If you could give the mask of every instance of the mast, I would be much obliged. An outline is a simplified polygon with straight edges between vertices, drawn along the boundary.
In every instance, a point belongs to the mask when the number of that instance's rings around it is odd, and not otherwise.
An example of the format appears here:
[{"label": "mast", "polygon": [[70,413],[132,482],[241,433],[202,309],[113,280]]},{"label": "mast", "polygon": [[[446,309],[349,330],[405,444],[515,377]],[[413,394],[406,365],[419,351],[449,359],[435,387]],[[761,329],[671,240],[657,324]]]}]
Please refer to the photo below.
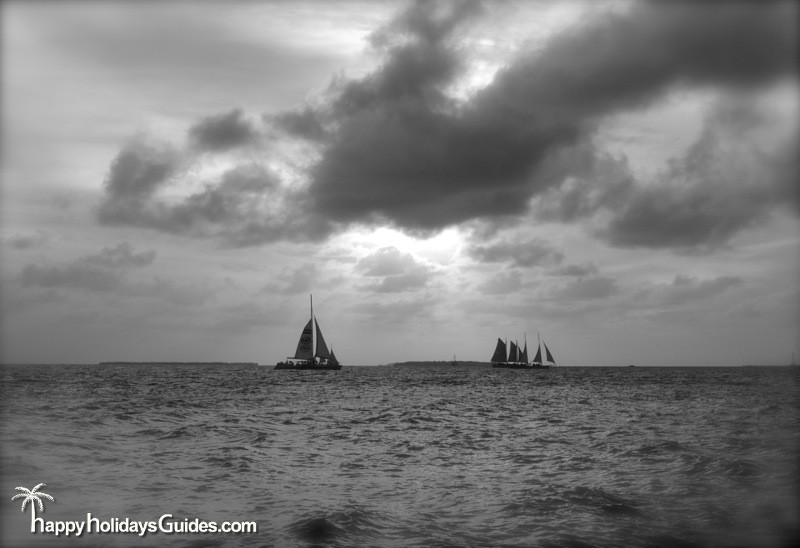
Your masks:
[{"label": "mast", "polygon": [[311,319],[310,321],[312,325],[312,337],[311,341],[312,357],[312,361],[316,362],[316,358],[314,356],[314,350],[315,348],[313,335],[314,329],[313,330],[314,325],[313,304],[313,294],[310,294],[310,309]]},{"label": "mast", "polygon": [[537,331],[537,338],[538,342],[537,347],[537,351],[532,363],[535,364],[542,365],[541,346],[541,342],[539,333]]},{"label": "mast", "polygon": [[524,349],[521,354],[520,357],[520,361],[525,363],[526,366],[528,363],[527,342],[527,337],[525,332],[525,344]]},{"label": "mast", "polygon": [[541,343],[540,332],[537,331],[537,352],[538,360],[540,364],[543,364],[544,362],[541,355]]}]

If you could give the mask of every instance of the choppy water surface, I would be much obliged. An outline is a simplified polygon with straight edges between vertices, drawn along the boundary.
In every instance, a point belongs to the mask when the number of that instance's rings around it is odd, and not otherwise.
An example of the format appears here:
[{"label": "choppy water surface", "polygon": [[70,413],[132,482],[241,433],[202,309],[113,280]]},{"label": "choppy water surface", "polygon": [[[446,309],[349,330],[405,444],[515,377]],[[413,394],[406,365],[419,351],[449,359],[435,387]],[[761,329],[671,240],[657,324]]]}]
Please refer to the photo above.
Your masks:
[{"label": "choppy water surface", "polygon": [[798,539],[798,469],[800,412],[797,371],[787,368],[559,368],[547,371],[494,370],[489,368],[347,368],[340,371],[275,371],[268,367],[140,366],[3,366],[2,370],[2,542],[14,545],[53,540],[28,534],[31,516],[10,499],[16,487],[46,482],[44,491],[56,497],[39,516],[50,520],[83,519],[87,511],[105,519],[155,520],[164,513],[212,521],[257,521],[257,535],[91,535],[71,545],[418,546],[792,546]]}]

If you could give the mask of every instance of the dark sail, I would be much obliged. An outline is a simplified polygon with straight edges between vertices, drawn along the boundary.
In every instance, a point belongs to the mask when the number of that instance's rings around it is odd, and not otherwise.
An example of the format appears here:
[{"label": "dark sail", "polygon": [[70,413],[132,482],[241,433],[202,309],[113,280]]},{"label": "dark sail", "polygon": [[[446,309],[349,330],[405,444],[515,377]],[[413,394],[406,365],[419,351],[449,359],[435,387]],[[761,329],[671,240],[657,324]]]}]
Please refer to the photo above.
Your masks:
[{"label": "dark sail", "polygon": [[543,343],[545,348],[546,353],[547,361],[555,364],[555,361],[553,357],[546,344],[547,343]]},{"label": "dark sail", "polygon": [[542,364],[541,347],[539,347],[535,356],[532,363],[537,364]]},{"label": "dark sail", "polygon": [[509,362],[518,362],[519,360],[518,348],[516,344],[512,341],[510,343],[510,347],[508,359]]},{"label": "dark sail", "polygon": [[322,358],[332,358],[331,354],[328,349],[321,332],[318,321],[316,323],[316,331],[317,343],[316,356]]},{"label": "dark sail", "polygon": [[506,361],[506,343],[502,340],[498,338],[497,345],[493,355],[490,362],[501,363]]},{"label": "dark sail", "polygon": [[294,358],[304,360],[310,360],[314,358],[313,351],[312,328],[312,320],[309,321],[303,330],[297,346],[296,352]]},{"label": "dark sail", "polygon": [[525,342],[525,346],[520,357],[520,361],[524,363],[528,363],[527,344]]}]

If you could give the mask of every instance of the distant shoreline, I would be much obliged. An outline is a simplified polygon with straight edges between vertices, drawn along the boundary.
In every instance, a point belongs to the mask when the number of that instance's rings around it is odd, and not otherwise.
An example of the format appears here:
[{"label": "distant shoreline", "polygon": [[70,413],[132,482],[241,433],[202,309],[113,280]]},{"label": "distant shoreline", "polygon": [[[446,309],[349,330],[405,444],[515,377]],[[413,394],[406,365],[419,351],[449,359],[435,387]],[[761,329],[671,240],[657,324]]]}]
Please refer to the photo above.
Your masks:
[{"label": "distant shoreline", "polygon": [[[409,367],[432,366],[452,366],[452,360],[443,360],[441,361],[416,361],[396,362],[387,364],[388,366]],[[480,366],[491,367],[491,362],[466,361],[456,360],[457,366]]]},{"label": "distant shoreline", "polygon": [[143,362],[135,361],[104,361],[97,364],[101,366],[108,365],[181,365],[220,366],[256,366],[259,364],[255,362],[194,362],[172,361],[168,362],[164,361],[149,361]]}]

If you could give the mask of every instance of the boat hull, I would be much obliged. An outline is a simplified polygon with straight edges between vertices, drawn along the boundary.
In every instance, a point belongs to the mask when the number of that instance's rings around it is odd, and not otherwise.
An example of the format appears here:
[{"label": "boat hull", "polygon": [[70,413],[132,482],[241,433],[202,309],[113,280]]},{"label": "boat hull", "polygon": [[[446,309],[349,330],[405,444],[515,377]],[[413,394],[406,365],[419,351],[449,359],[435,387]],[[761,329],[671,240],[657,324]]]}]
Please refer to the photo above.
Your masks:
[{"label": "boat hull", "polygon": [[340,370],[343,366],[340,364],[321,364],[310,362],[300,362],[296,363],[286,362],[279,362],[275,367],[275,369],[284,370]]},{"label": "boat hull", "polygon": [[548,365],[532,364],[500,362],[493,362],[492,365],[493,368],[499,368],[522,369],[548,369],[552,366]]}]

